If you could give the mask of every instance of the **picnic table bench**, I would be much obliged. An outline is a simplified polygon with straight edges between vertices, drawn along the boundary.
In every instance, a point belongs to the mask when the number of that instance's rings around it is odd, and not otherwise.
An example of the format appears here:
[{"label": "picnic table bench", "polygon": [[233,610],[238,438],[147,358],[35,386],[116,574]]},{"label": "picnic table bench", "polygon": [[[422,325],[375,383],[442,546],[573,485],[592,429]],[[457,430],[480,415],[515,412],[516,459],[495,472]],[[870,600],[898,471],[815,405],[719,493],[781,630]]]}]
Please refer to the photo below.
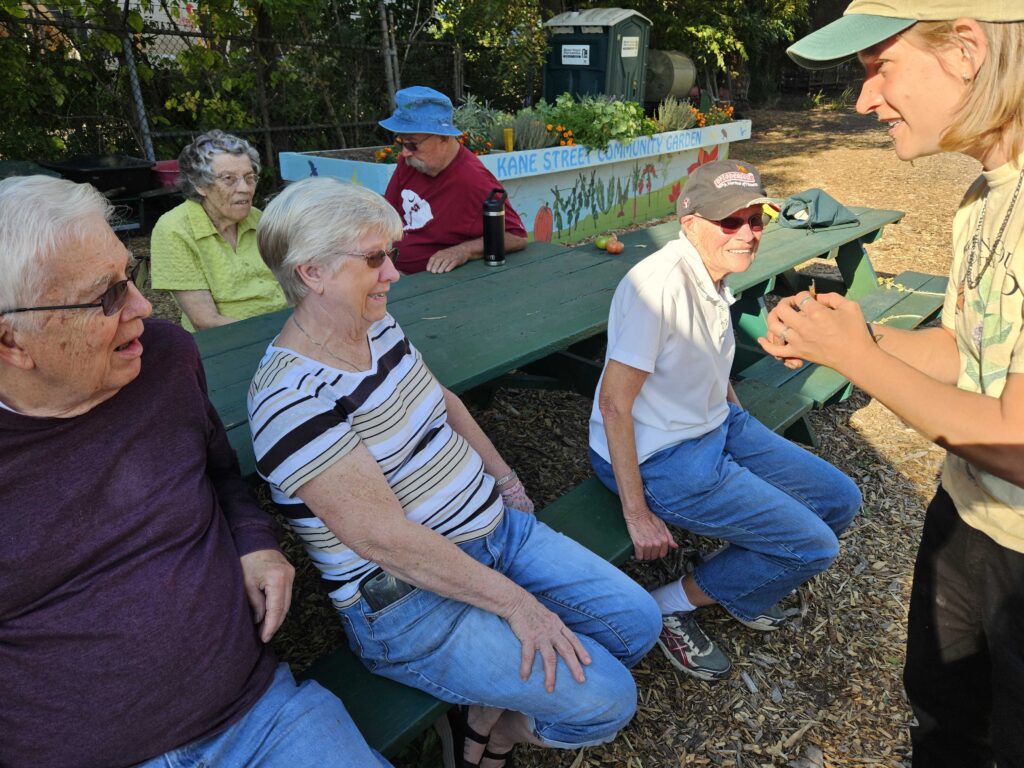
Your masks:
[{"label": "picnic table bench", "polygon": [[[419,274],[407,277],[392,285],[388,307],[441,383],[457,393],[494,382],[566,387],[592,397],[601,370],[600,349],[612,295],[620,279],[637,262],[679,235],[676,221],[620,235],[627,249],[616,257],[588,245],[569,249],[555,244],[533,243],[523,252],[510,255],[505,266],[494,268],[476,260],[446,275]],[[907,272],[880,286],[863,246],[879,238],[884,225],[900,221],[901,212],[860,208],[860,224],[808,233],[770,225],[766,230],[753,268],[728,280],[738,299],[732,310],[737,337],[736,390],[745,407],[770,428],[795,439],[813,443],[813,433],[805,416],[810,410],[849,395],[849,382],[834,371],[813,365],[794,372],[762,354],[755,340],[765,332],[765,296],[774,291],[794,292],[807,284],[795,267],[816,257],[834,260],[840,276],[833,286],[818,285],[820,290],[835,288],[858,300],[870,320],[909,329],[938,315],[946,280]],[[369,743],[387,755],[394,755],[444,712],[448,705],[424,693],[370,674],[345,646],[322,657],[306,672],[341,698]],[[247,477],[256,473],[246,414],[246,397],[250,378],[265,350],[290,313],[286,310],[197,333],[212,401],[221,417]],[[617,498],[592,477],[537,513],[539,518],[615,564],[623,564],[633,551]],[[507,379],[513,370],[527,371]]]}]

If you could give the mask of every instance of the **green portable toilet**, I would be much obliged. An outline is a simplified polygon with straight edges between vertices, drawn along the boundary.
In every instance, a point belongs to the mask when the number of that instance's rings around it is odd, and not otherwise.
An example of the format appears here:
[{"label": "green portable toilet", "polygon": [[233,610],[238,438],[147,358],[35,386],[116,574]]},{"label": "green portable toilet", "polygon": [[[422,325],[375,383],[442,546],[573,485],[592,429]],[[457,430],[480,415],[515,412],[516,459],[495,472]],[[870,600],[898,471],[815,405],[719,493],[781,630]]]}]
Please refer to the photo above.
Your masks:
[{"label": "green portable toilet", "polygon": [[559,14],[545,23],[551,35],[544,71],[544,99],[550,102],[566,91],[577,97],[592,95],[607,95],[630,101],[643,102],[644,96],[646,62],[651,26],[651,21],[635,10],[616,8],[597,8]]}]

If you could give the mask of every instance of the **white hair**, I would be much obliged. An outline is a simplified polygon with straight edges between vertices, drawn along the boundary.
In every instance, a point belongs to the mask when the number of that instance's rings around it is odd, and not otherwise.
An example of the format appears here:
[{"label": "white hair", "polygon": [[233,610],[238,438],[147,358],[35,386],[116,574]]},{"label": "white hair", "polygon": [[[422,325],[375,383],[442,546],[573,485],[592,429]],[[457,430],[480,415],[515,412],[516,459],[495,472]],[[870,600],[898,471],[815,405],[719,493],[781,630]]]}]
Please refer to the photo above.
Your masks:
[{"label": "white hair", "polygon": [[201,203],[204,197],[198,192],[198,187],[208,187],[214,182],[213,161],[215,157],[224,154],[248,157],[254,173],[259,176],[261,168],[258,152],[249,142],[237,136],[215,129],[200,135],[182,149],[178,158],[180,175],[178,185],[179,189],[186,198]]},{"label": "white hair", "polygon": [[108,223],[114,213],[109,201],[92,186],[41,175],[13,177],[0,181],[0,314],[9,325],[25,327],[38,321],[30,316],[36,313],[2,315],[4,310],[33,305],[44,292],[45,277],[50,271],[50,261],[69,240],[79,234],[79,227],[86,220],[97,217]]},{"label": "white hair", "polygon": [[401,238],[403,229],[399,215],[383,197],[363,187],[328,177],[311,177],[291,184],[268,204],[257,227],[257,240],[260,254],[279,282],[289,302],[294,305],[307,295],[308,288],[295,271],[298,266],[311,264],[334,272],[345,253],[351,253],[359,241],[370,235],[379,235],[393,241]]}]

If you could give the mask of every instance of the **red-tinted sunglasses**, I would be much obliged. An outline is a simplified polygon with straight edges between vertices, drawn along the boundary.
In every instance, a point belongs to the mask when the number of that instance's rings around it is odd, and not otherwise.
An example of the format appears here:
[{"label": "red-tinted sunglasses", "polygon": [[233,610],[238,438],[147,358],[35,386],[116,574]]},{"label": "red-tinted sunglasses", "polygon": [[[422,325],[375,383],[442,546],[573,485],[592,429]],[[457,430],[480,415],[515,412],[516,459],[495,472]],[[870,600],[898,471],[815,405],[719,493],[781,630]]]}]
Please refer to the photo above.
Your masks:
[{"label": "red-tinted sunglasses", "polygon": [[346,253],[342,255],[354,257],[359,257],[364,259],[369,268],[376,269],[383,265],[385,258],[391,258],[393,262],[398,259],[398,252],[397,248],[390,248],[368,253]]},{"label": "red-tinted sunglasses", "polygon": [[727,234],[732,234],[740,230],[744,224],[748,224],[752,231],[762,231],[764,228],[768,219],[767,215],[763,213],[757,213],[747,218],[732,216],[720,220],[704,219],[716,224]]}]

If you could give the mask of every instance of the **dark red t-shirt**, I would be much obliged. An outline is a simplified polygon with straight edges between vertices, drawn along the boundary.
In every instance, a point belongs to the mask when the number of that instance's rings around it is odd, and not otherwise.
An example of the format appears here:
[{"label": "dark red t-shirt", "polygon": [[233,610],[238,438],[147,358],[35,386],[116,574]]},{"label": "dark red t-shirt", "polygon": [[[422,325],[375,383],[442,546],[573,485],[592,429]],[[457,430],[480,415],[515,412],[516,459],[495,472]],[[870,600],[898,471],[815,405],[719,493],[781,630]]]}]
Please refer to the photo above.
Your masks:
[{"label": "dark red t-shirt", "polygon": [[[461,146],[459,152],[448,167],[436,176],[431,177],[407,165],[404,158],[400,158],[384,196],[402,217],[405,233],[402,240],[396,244],[399,250],[397,267],[406,274],[423,271],[429,258],[439,250],[482,236],[482,206],[492,189],[503,187],[473,153]],[[525,237],[527,233],[520,218],[507,201],[505,207],[505,224],[507,233]]]}]

